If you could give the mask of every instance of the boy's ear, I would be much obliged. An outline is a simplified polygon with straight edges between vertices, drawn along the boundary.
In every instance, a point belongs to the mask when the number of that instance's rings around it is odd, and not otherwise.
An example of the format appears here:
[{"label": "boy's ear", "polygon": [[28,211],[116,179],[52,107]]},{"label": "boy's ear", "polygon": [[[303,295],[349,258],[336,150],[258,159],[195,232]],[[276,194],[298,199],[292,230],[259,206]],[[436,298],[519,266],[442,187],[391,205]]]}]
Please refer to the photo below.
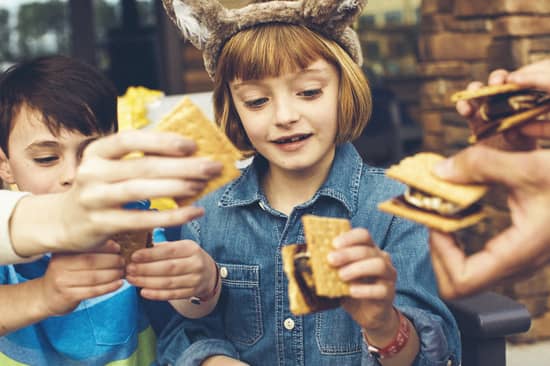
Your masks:
[{"label": "boy's ear", "polygon": [[15,182],[11,169],[8,159],[6,155],[3,150],[4,149],[0,149],[0,178],[5,182],[9,184],[15,184]]}]

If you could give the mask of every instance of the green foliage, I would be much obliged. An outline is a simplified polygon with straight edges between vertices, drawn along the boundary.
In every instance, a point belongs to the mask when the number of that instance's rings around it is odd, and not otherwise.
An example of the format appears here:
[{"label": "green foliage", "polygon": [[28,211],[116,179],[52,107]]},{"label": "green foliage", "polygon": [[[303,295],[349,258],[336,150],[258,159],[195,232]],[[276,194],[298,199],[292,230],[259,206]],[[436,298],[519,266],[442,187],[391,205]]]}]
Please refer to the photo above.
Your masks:
[{"label": "green foliage", "polygon": [[21,58],[25,58],[30,57],[50,51],[51,45],[44,43],[44,35],[55,36],[57,49],[52,50],[57,53],[67,53],[69,49],[69,36],[68,9],[66,3],[58,0],[52,0],[47,2],[36,2],[24,4],[19,8],[17,19],[18,44]]}]

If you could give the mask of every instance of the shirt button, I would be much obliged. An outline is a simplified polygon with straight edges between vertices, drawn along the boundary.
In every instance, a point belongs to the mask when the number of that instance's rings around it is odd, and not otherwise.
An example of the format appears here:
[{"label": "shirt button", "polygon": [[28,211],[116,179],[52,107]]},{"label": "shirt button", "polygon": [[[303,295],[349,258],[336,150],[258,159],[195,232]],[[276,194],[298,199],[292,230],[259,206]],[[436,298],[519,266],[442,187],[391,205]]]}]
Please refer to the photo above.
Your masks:
[{"label": "shirt button", "polygon": [[261,201],[259,201],[259,205],[261,209],[265,211],[266,209],[266,208],[263,202]]},{"label": "shirt button", "polygon": [[287,330],[291,330],[294,329],[295,325],[294,319],[288,318],[284,320],[284,326]]},{"label": "shirt button", "polygon": [[227,278],[228,274],[228,271],[226,267],[221,267],[220,270],[220,276],[223,278]]}]

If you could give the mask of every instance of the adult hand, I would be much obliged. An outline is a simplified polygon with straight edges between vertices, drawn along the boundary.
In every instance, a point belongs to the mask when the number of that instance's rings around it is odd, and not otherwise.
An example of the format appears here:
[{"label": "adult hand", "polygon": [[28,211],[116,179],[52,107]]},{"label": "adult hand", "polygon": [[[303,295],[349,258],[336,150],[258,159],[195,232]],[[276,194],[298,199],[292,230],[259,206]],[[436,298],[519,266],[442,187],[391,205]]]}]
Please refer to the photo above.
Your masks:
[{"label": "adult hand", "polygon": [[[483,140],[480,142],[486,145],[504,150],[531,150],[536,148],[536,139],[541,136],[541,131],[550,128],[543,120],[537,119],[523,125],[517,129],[512,129],[503,134],[499,134]],[[540,89],[540,81],[535,81],[530,71],[526,74],[520,69],[514,73],[510,73],[502,69],[498,69],[491,73],[488,80],[488,85],[500,85],[518,80],[522,80],[518,84]],[[456,103],[456,108],[459,114],[467,119],[469,126],[473,130],[473,126],[477,126],[485,123],[480,114],[480,104],[476,99],[467,101],[463,100]],[[484,86],[480,81],[474,81],[467,86],[467,90],[474,91]],[[545,89],[550,89],[550,82]]]},{"label": "adult hand", "polygon": [[[475,146],[466,149],[435,168],[435,173],[445,179],[459,183],[498,183],[508,188],[508,203],[512,222],[511,226],[495,237],[489,240],[481,251],[467,257],[456,243],[452,236],[434,231],[430,234],[431,255],[441,294],[444,298],[453,298],[476,292],[510,277],[521,276],[534,271],[550,261],[550,150],[536,150],[528,152],[506,152],[482,146]],[[543,128],[540,137],[550,137],[549,128]]]},{"label": "adult hand", "polygon": [[[194,143],[175,134],[143,131],[127,131],[99,139],[86,148],[73,185],[68,191],[58,194],[24,197],[17,205],[11,219],[11,236],[14,247],[19,255],[28,256],[50,251],[80,251],[95,247],[116,233],[152,229],[159,226],[172,226],[182,224],[203,214],[203,209],[189,206],[163,211],[124,210],[122,204],[132,201],[162,197],[174,197],[183,198],[193,196],[200,192],[209,180],[219,175],[222,169],[222,164],[203,158],[191,157],[196,148]],[[140,158],[124,159],[127,153],[141,151],[146,155]]]}]

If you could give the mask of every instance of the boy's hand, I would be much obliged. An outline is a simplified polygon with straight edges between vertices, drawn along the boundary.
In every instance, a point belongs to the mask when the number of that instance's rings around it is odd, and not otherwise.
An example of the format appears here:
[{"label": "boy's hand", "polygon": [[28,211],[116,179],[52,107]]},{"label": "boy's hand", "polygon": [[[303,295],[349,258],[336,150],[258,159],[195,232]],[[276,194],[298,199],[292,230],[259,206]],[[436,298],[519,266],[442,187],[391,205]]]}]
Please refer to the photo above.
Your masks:
[{"label": "boy's hand", "polygon": [[127,280],[134,285],[142,288],[141,295],[146,298],[153,300],[172,300],[189,298],[193,296],[206,297],[215,286],[216,278],[216,268],[212,258],[195,242],[190,240],[182,240],[171,242],[158,243],[152,248],[141,249],[135,252],[132,257],[132,261],[127,267]]},{"label": "boy's hand", "polygon": [[337,237],[333,244],[335,248],[329,255],[328,259],[330,264],[339,269],[340,278],[350,284],[350,297],[344,300],[342,306],[366,332],[370,340],[376,340],[375,344],[387,344],[396,333],[399,325],[399,320],[396,313],[393,309],[393,303],[395,295],[395,285],[397,274],[389,254],[379,249],[373,242],[368,231],[362,228],[356,228]]},{"label": "boy's hand", "polygon": [[76,308],[82,300],[106,294],[116,290],[122,286],[124,271],[124,260],[119,254],[120,249],[117,243],[110,241],[95,252],[76,254],[53,254],[45,274],[41,279],[42,298],[46,308],[46,313],[50,316],[62,315],[70,312]]}]

